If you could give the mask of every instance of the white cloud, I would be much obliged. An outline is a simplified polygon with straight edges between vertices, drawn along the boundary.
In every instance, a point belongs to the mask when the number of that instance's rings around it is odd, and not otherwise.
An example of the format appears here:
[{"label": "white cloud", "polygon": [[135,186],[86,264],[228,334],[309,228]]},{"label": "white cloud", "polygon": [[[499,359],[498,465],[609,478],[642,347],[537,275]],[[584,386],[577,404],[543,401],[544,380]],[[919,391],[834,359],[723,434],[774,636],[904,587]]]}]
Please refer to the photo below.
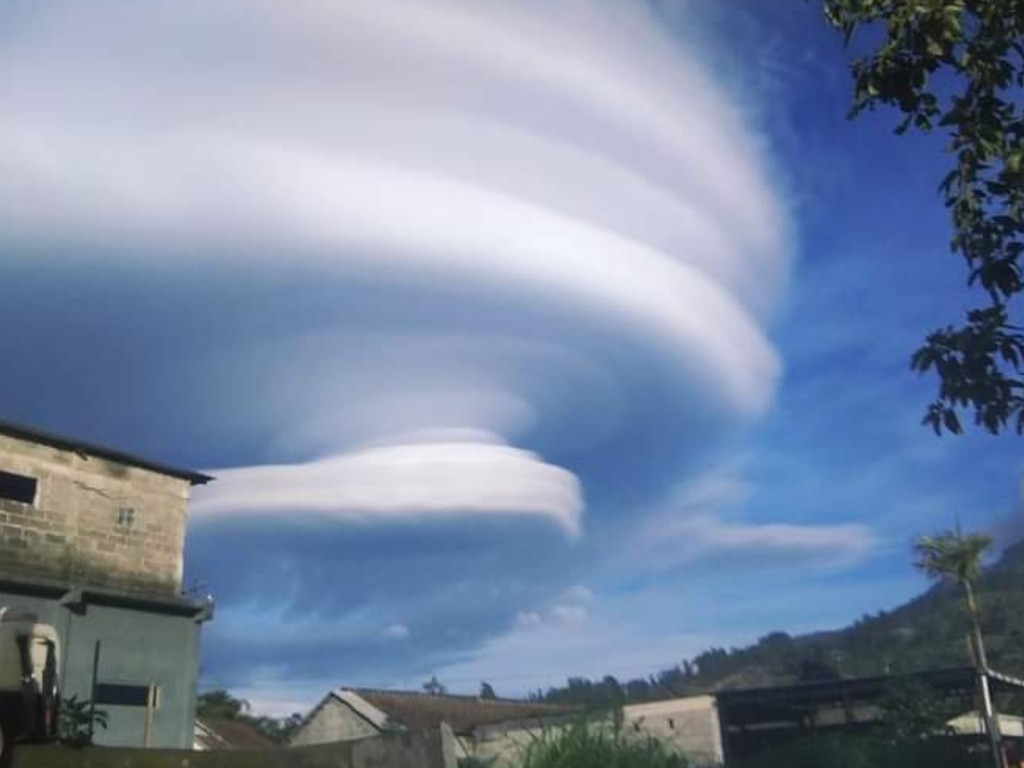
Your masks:
[{"label": "white cloud", "polygon": [[224,516],[279,515],[283,510],[357,521],[419,519],[426,517],[475,514],[496,515],[525,515],[546,517],[574,536],[580,532],[583,504],[578,481],[572,473],[544,462],[529,452],[493,443],[452,442],[448,443],[420,443],[372,448],[294,465],[274,465],[212,470],[218,481],[197,491],[193,507],[196,520]]},{"label": "white cloud", "polygon": [[216,263],[247,271],[296,264],[342,281],[364,274],[379,282],[474,283],[483,291],[614,319],[728,411],[753,418],[768,405],[779,365],[760,325],[786,274],[784,219],[738,116],[691,57],[677,49],[646,10],[584,1],[530,6],[492,0],[471,3],[398,0],[386,10],[359,0],[312,0],[255,9],[238,2],[192,0],[139,10],[128,4],[82,6],[70,3],[12,17],[24,33],[0,54],[0,66],[12,75],[0,83],[0,96],[11,116],[0,128],[0,222],[7,242],[44,244],[74,262],[119,259],[185,268]]},{"label": "white cloud", "polygon": [[652,567],[665,567],[725,556],[746,567],[755,567],[766,562],[784,564],[788,567],[810,563],[836,568],[848,567],[863,560],[875,549],[876,541],[869,527],[859,524],[819,525],[799,525],[779,523],[757,524],[730,523],[710,514],[675,521],[661,520],[651,525],[638,540],[633,557]]},{"label": "white cloud", "polygon": [[585,606],[579,605],[570,605],[560,604],[554,606],[551,610],[551,616],[557,622],[567,625],[579,626],[587,620],[588,616],[588,610]]},{"label": "white cloud", "polygon": [[316,697],[317,693],[312,691],[308,687],[298,690],[296,698],[286,698],[273,695],[271,691],[279,690],[280,681],[275,681],[234,689],[231,694],[248,702],[250,706],[250,711],[253,715],[283,718],[288,717],[296,713],[305,716],[317,701]]},{"label": "white cloud", "polygon": [[562,599],[569,604],[587,604],[593,601],[594,596],[592,590],[582,584],[578,584],[570,587],[563,592]]},{"label": "white cloud", "polygon": [[[309,0],[256,4],[230,0],[57,2],[0,7],[0,254],[12,259],[53,259],[64,273],[121,281],[141,297],[130,329],[142,396],[117,402],[114,387],[90,388],[120,423],[161,413],[181,444],[191,443],[223,465],[217,482],[196,492],[195,519],[245,520],[301,513],[353,523],[523,515],[576,535],[582,528],[584,468],[614,471],[650,425],[679,434],[678,449],[653,458],[682,475],[770,406],[780,364],[764,329],[789,273],[787,217],[773,192],[752,133],[691,52],[680,49],[643,2],[481,0]],[[521,601],[489,625],[514,618],[528,630],[567,631],[594,610],[584,587]],[[381,628],[396,614],[424,635],[405,604],[391,614],[289,617],[291,625],[380,640]],[[83,284],[75,320],[99,339],[123,338],[127,324]],[[121,371],[82,354],[69,364],[67,380],[101,382]],[[244,579],[220,553],[194,567],[244,591]],[[736,548],[752,534],[706,524],[704,547]],[[422,603],[457,579],[426,581],[406,599]],[[645,486],[668,472],[660,467],[647,478],[623,477],[647,498],[664,490]],[[249,610],[235,630],[248,634],[275,618]],[[327,583],[339,565],[321,552],[310,572]],[[306,609],[320,594],[295,582]],[[188,310],[167,311],[170,295],[183,297]],[[776,529],[759,540],[786,538]]]},{"label": "white cloud", "polygon": [[381,634],[386,638],[399,640],[408,638],[410,634],[409,628],[403,624],[391,624],[384,629]]},{"label": "white cloud", "polygon": [[516,626],[535,626],[543,623],[543,619],[539,613],[534,611],[522,611],[516,614]]},{"label": "white cloud", "polygon": [[585,625],[590,615],[590,605],[594,599],[593,591],[583,585],[574,585],[565,589],[553,599],[552,603],[546,611],[522,611],[517,614],[515,624],[517,628],[539,626],[546,623],[552,623],[579,630]]},{"label": "white cloud", "polygon": [[742,479],[746,460],[740,457],[725,465],[683,484],[644,521],[626,548],[625,560],[645,568],[661,569],[724,557],[729,558],[738,569],[759,567],[768,564],[793,566],[818,565],[833,568],[846,568],[860,562],[876,550],[878,542],[870,527],[862,524],[838,523],[808,525],[777,522],[748,522],[736,518],[736,512],[748,512],[745,507],[755,489]]}]

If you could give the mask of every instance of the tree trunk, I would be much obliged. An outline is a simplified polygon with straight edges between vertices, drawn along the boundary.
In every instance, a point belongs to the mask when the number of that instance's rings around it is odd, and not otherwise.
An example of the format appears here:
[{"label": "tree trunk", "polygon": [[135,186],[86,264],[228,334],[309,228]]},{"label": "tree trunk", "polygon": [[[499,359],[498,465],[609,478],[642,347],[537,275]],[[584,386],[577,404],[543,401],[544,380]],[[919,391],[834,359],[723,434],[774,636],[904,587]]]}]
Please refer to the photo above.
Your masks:
[{"label": "tree trunk", "polygon": [[971,631],[971,642],[974,666],[978,677],[978,685],[982,701],[982,710],[995,768],[1004,768],[1001,746],[1001,737],[998,720],[988,682],[988,667],[977,607],[972,586],[968,580],[963,580],[963,584],[965,592]]}]

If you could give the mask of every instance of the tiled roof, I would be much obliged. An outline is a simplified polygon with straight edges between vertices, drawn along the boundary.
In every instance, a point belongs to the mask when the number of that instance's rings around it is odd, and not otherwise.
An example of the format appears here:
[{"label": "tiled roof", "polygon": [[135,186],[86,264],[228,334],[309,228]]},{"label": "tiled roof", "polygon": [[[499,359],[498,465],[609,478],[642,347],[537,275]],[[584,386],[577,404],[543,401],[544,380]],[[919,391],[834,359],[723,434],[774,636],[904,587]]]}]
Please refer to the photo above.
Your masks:
[{"label": "tiled roof", "polygon": [[196,721],[197,725],[196,734],[197,740],[202,742],[205,748],[210,750],[225,749],[265,749],[279,746],[252,725],[238,720],[214,718],[203,718]]},{"label": "tiled roof", "polygon": [[571,714],[575,708],[528,701],[504,699],[484,699],[472,696],[442,695],[405,691],[392,691],[356,688],[351,690],[364,700],[387,715],[394,723],[410,728],[434,727],[445,721],[457,733],[468,733],[478,726],[510,721],[526,721]]}]

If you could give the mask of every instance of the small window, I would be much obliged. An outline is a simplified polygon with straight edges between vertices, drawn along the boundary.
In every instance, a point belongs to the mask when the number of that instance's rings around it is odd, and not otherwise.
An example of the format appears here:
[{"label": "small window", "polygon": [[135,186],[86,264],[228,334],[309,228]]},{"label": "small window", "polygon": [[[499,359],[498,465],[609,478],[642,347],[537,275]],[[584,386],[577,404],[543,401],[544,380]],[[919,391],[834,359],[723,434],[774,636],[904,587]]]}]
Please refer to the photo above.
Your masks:
[{"label": "small window", "polygon": [[136,707],[146,707],[151,700],[154,707],[159,707],[159,688],[155,686],[112,683],[98,683],[96,687],[96,695],[95,699],[97,704]]},{"label": "small window", "polygon": [[37,479],[35,478],[0,470],[0,498],[32,505],[35,501],[37,489]]}]

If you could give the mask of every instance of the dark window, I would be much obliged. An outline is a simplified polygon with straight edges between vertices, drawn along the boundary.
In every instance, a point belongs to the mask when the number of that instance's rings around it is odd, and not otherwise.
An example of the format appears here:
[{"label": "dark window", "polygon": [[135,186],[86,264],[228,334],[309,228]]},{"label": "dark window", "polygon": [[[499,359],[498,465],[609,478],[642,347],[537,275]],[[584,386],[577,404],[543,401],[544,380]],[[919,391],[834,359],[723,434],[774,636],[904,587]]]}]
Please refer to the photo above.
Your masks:
[{"label": "dark window", "polygon": [[145,685],[118,684],[112,683],[98,683],[96,689],[96,695],[95,699],[97,704],[125,706],[146,707],[151,686]]},{"label": "dark window", "polygon": [[36,478],[8,472],[0,470],[0,498],[29,504],[33,504],[36,496],[37,484]]}]

